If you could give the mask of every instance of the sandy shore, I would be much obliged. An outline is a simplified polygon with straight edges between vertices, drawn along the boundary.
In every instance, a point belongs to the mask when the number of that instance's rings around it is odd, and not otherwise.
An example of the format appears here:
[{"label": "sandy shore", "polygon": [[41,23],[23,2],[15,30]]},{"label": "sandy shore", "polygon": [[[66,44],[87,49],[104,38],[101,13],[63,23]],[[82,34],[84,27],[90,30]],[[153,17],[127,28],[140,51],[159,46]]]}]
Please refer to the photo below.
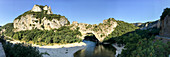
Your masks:
[{"label": "sandy shore", "polygon": [[[40,52],[46,52],[50,55],[43,55],[43,57],[75,57],[73,56],[76,51],[77,53],[77,51],[82,49],[86,47],[86,44],[82,42],[78,43],[76,43],[66,44],[57,45],[49,46],[42,46],[36,45],[32,45],[33,47],[37,47],[38,48]],[[10,42],[14,44],[18,43],[22,43],[22,42],[15,40],[16,41],[11,41],[7,40]]]},{"label": "sandy shore", "polygon": [[86,44],[82,42],[78,43],[74,43],[70,44],[59,45],[49,46],[39,46],[39,48],[38,48],[40,52],[48,52],[46,53],[50,54],[50,56],[46,55],[43,55],[43,57],[75,57],[73,56],[76,51],[77,53],[77,51],[82,49],[86,47]]},{"label": "sandy shore", "polygon": [[[41,46],[33,44],[32,45],[33,47],[37,47],[38,48],[40,52],[46,52],[50,55],[43,55],[43,57],[74,57],[74,53],[77,52],[77,51],[82,49],[86,47],[86,44],[82,42],[78,43],[74,43],[66,44],[59,44],[61,45],[57,44],[52,46]],[[8,40],[7,41],[14,44],[19,43],[23,43],[17,40],[12,41]]]}]

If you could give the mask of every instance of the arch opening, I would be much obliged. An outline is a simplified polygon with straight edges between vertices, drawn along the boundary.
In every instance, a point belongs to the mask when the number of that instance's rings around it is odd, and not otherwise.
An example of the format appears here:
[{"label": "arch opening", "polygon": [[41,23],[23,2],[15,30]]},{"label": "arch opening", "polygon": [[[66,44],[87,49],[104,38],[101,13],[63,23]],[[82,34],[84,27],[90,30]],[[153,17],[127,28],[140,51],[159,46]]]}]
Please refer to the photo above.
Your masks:
[{"label": "arch opening", "polygon": [[93,41],[94,42],[99,43],[99,41],[93,33],[86,33],[86,35],[83,40]]}]

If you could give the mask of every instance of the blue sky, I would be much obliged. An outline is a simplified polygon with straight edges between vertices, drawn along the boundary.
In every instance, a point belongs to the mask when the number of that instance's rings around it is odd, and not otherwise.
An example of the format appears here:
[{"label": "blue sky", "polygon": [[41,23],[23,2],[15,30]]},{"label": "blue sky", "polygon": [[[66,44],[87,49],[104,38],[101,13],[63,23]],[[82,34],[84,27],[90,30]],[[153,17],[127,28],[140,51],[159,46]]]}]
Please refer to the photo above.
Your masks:
[{"label": "blue sky", "polygon": [[82,23],[97,24],[101,23],[105,19],[111,18],[115,18],[116,20],[120,20],[131,23],[138,22],[142,22],[153,21],[159,19],[162,13],[164,8],[170,7],[170,0],[0,0],[0,25],[4,25],[4,24],[13,22],[14,19],[18,16],[22,14],[27,11],[32,9],[33,5],[37,4],[40,5],[46,5],[51,6],[53,13],[62,15],[67,17],[66,18],[72,23],[72,21],[77,21]]}]

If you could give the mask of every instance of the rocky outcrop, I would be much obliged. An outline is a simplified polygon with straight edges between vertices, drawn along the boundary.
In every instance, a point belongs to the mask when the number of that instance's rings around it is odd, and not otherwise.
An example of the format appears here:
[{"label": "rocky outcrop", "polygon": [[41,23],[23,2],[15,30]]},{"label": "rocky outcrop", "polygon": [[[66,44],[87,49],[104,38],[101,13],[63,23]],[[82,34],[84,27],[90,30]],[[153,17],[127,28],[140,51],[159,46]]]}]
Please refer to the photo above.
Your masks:
[{"label": "rocky outcrop", "polygon": [[32,9],[33,10],[28,11],[21,15],[16,18],[13,23],[14,23],[14,31],[30,30],[35,29],[48,30],[53,29],[57,29],[61,27],[62,26],[69,25],[69,22],[65,16],[58,15],[54,14],[52,14],[51,9],[51,8],[47,6],[35,5],[34,6]]},{"label": "rocky outcrop", "polygon": [[158,20],[156,21],[143,23],[131,23],[134,24],[136,26],[140,27],[141,30],[144,30],[152,28],[160,28],[161,25],[159,24],[161,24],[160,21],[161,20]]},{"label": "rocky outcrop", "polygon": [[160,36],[169,37],[170,37],[170,16],[168,14],[165,18],[164,16],[164,19],[161,19],[161,29]]},{"label": "rocky outcrop", "polygon": [[34,5],[31,11],[34,12],[38,12],[47,11],[47,14],[53,14],[51,10],[51,9],[50,5],[49,8],[46,4],[45,6],[39,5]]},{"label": "rocky outcrop", "polygon": [[0,31],[0,35],[4,34],[2,33],[5,32],[5,29],[1,29]]},{"label": "rocky outcrop", "polygon": [[106,36],[114,31],[114,28],[116,28],[117,24],[116,20],[113,18],[109,18],[109,19],[102,21],[104,22],[97,25],[97,24],[90,25],[92,24],[87,24],[83,23],[73,22],[71,26],[73,27],[70,29],[75,29],[79,28],[80,33],[81,31],[82,37],[80,38],[85,39],[83,38],[87,35],[86,34],[90,33],[94,34],[99,41],[102,42]]}]

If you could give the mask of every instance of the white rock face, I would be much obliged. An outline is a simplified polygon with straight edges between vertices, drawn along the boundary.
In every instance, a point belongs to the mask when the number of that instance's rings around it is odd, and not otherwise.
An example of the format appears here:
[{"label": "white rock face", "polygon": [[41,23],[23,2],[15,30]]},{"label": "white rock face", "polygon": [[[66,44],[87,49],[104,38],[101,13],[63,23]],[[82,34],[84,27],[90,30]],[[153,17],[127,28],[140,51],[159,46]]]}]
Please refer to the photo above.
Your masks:
[{"label": "white rock face", "polygon": [[38,5],[34,5],[31,11],[36,12],[41,12],[42,10]]},{"label": "white rock face", "polygon": [[[46,4],[46,6],[36,5],[34,5],[31,11],[34,12],[42,12],[44,10],[48,11],[47,12],[47,14],[53,14],[51,10],[51,9],[50,5],[49,8]],[[42,7],[42,8],[41,9],[41,7]]]},{"label": "white rock face", "polygon": [[64,18],[60,18],[60,20],[56,19],[54,19],[50,20],[45,17],[44,18],[40,20],[41,19],[36,19],[36,18],[32,16],[34,15],[25,15],[27,16],[22,16],[21,19],[18,19],[14,20],[13,24],[14,22],[14,25],[15,31],[30,30],[35,29],[48,30],[53,29],[57,29],[61,27],[62,26],[64,26],[68,24],[68,20],[67,19],[63,17]]},{"label": "white rock face", "polygon": [[52,10],[51,12],[51,7],[49,5],[48,9],[47,14],[53,14]]},{"label": "white rock face", "polygon": [[44,10],[48,10],[48,6],[44,6],[43,8]]},{"label": "white rock face", "polygon": [[139,29],[144,30],[152,28],[155,28],[153,27],[158,28],[160,28],[161,24],[161,22],[162,21],[159,20],[149,23],[142,24],[142,28]]},{"label": "white rock face", "polygon": [[[40,18],[35,17],[35,14],[33,13],[30,14],[22,15],[20,18],[16,19],[15,19],[13,23],[14,23],[14,28],[15,30],[13,31],[22,31],[26,30],[39,29],[44,30],[57,29],[61,27],[69,24],[69,20],[68,22],[67,18],[63,17],[57,18],[58,19],[54,18],[49,19],[44,16],[44,17],[40,19]],[[38,12],[42,11],[39,5],[34,5],[34,6],[31,11],[32,12],[33,11],[34,12]],[[50,7],[46,6],[40,6],[44,8],[42,9],[45,10],[49,11],[48,14],[52,14],[51,9]],[[46,14],[47,16],[47,13]]]}]

